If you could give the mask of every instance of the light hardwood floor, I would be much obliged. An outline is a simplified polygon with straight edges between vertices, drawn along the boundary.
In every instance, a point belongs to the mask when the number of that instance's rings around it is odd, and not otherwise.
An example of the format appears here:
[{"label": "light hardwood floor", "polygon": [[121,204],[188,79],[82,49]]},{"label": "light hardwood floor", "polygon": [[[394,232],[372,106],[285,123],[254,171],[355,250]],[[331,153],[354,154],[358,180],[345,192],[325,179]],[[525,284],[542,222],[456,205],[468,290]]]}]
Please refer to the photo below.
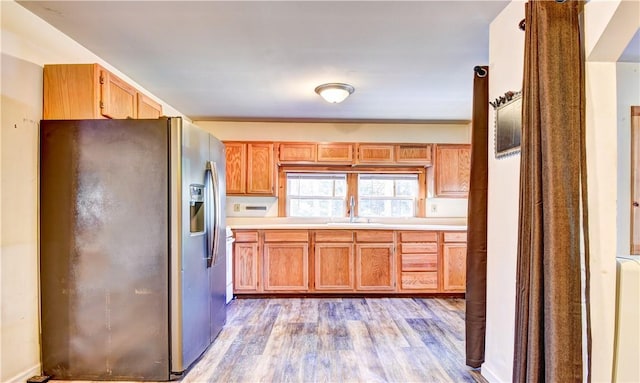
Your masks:
[{"label": "light hardwood floor", "polygon": [[284,299],[237,299],[229,305],[227,324],[214,343],[201,359],[182,380],[186,383],[197,382],[455,382],[485,382],[483,378],[464,364],[464,299],[372,298],[288,298]]}]

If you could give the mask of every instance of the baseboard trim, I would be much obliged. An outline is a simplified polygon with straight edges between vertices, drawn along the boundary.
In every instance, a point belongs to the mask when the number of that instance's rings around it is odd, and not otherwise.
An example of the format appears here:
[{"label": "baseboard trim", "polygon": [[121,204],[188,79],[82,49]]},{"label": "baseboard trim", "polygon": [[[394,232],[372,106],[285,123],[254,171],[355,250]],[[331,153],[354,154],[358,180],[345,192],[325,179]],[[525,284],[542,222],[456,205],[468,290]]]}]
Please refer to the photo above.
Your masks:
[{"label": "baseboard trim", "polygon": [[499,379],[495,373],[488,367],[486,363],[482,365],[481,370],[481,374],[488,382],[493,383],[500,383],[504,382],[503,380]]},{"label": "baseboard trim", "polygon": [[27,369],[20,373],[14,376],[6,381],[8,383],[24,383],[31,377],[36,375],[40,375],[41,371],[41,365],[39,362],[38,364],[28,369]]}]

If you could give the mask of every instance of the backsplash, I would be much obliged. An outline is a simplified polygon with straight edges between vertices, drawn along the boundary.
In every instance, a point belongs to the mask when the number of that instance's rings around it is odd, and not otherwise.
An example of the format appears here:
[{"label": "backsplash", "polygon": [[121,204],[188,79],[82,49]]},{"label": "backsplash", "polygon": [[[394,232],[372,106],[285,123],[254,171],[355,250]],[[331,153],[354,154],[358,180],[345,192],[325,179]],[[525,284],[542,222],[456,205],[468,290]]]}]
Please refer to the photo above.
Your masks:
[{"label": "backsplash", "polygon": [[251,197],[231,196],[227,196],[226,201],[226,212],[228,217],[278,217],[278,199],[275,197]]},{"label": "backsplash", "polygon": [[[257,197],[227,196],[226,203],[226,212],[228,217],[278,217],[278,199],[275,197]],[[426,217],[467,217],[467,199],[461,198],[428,198],[426,205]]]},{"label": "backsplash", "polygon": [[426,217],[467,217],[467,204],[468,200],[465,198],[428,198],[426,201]]}]

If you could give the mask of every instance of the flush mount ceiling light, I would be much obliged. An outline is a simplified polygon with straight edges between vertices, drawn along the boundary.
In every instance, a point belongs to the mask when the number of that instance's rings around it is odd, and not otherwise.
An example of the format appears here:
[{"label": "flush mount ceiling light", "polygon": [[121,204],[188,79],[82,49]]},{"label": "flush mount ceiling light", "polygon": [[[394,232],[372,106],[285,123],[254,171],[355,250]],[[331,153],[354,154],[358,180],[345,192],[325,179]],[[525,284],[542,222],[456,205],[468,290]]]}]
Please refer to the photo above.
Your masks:
[{"label": "flush mount ceiling light", "polygon": [[340,83],[328,83],[326,84],[322,84],[315,88],[315,92],[328,102],[331,103],[339,103],[345,100],[348,96],[354,92],[354,87],[348,84]]}]

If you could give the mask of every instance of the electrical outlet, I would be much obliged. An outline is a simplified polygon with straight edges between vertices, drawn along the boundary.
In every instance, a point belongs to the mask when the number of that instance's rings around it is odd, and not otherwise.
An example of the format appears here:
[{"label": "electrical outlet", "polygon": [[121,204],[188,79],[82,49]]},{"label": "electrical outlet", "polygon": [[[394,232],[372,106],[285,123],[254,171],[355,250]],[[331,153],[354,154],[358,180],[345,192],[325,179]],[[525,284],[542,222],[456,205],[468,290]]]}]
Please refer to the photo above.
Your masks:
[{"label": "electrical outlet", "polygon": [[239,203],[235,203],[234,205],[233,203],[233,211],[235,212],[239,212],[240,210],[240,205]]},{"label": "electrical outlet", "polygon": [[433,213],[437,213],[437,204],[431,204],[430,207],[430,212]]}]

